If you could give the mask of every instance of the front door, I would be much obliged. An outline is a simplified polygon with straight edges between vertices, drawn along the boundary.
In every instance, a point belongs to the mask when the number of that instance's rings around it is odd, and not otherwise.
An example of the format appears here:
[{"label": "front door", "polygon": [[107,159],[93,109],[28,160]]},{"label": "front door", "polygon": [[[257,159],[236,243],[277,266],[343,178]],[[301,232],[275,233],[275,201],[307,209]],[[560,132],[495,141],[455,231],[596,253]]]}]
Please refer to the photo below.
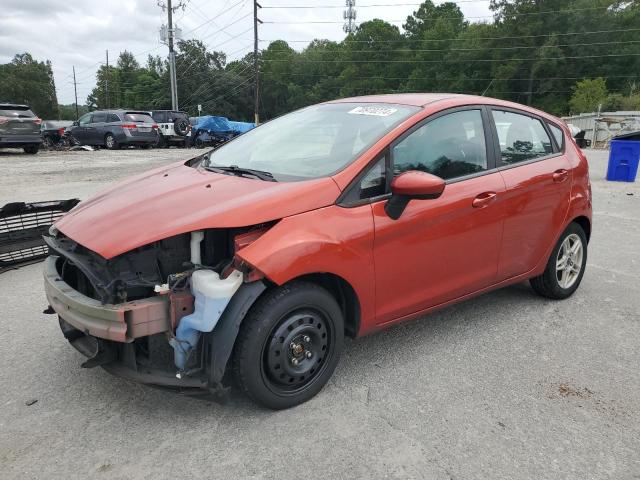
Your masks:
[{"label": "front door", "polygon": [[92,114],[88,113],[81,116],[78,121],[78,125],[73,127],[71,131],[72,136],[79,142],[82,144],[88,144],[89,140],[88,136],[87,127],[90,123]]},{"label": "front door", "polygon": [[439,113],[428,119],[391,146],[391,165],[394,176],[409,170],[425,171],[445,179],[447,184],[441,198],[429,200],[411,200],[398,220],[391,219],[384,210],[385,200],[372,204],[375,230],[374,253],[376,284],[376,312],[378,325],[389,322],[476,291],[496,282],[503,220],[505,186],[501,175],[495,168],[489,128],[488,110],[483,107],[467,107]]},{"label": "front door", "polygon": [[545,255],[559,233],[558,228],[563,224],[569,205],[571,186],[571,165],[563,150],[562,134],[549,130],[556,127],[548,125],[540,118],[515,110],[495,109],[491,111],[495,125],[496,151],[500,151],[499,168],[506,185],[506,192],[504,197],[505,213],[504,231],[499,264],[499,281],[529,272],[541,261],[546,261]]}]

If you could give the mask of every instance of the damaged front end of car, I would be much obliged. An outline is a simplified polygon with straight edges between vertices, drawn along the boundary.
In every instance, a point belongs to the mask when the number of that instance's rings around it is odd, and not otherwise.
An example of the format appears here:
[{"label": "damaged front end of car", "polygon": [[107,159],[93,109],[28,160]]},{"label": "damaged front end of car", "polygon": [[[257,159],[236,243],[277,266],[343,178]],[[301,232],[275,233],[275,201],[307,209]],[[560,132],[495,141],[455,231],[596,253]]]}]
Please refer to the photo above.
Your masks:
[{"label": "damaged front end of car", "polygon": [[146,245],[108,259],[84,247],[53,228],[45,239],[50,251],[44,267],[45,289],[50,306],[46,313],[57,313],[63,335],[75,348],[88,358],[81,366],[88,368],[99,366],[114,374],[143,383],[177,389],[190,394],[212,394],[219,399],[227,390],[223,380],[241,322],[251,306],[269,284],[257,270],[235,257],[237,251],[255,240],[272,226],[272,222],[244,228],[208,229],[178,235]]}]

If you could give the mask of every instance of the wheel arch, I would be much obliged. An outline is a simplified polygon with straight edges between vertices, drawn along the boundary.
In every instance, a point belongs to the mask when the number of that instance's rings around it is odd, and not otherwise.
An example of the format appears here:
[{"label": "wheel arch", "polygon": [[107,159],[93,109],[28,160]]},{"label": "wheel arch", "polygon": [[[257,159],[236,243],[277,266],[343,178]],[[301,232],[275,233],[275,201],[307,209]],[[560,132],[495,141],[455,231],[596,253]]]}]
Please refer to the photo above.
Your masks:
[{"label": "wheel arch", "polygon": [[586,216],[583,215],[576,217],[569,223],[576,223],[582,228],[585,233],[588,242],[590,241],[591,231],[591,222],[589,218]]},{"label": "wheel arch", "polygon": [[348,281],[336,274],[325,272],[320,273],[313,273],[305,274],[291,279],[285,283],[300,281],[307,281],[315,284],[327,290],[333,296],[340,306],[343,313],[345,329],[345,335],[354,338],[358,335],[361,315],[359,299],[355,290]]}]

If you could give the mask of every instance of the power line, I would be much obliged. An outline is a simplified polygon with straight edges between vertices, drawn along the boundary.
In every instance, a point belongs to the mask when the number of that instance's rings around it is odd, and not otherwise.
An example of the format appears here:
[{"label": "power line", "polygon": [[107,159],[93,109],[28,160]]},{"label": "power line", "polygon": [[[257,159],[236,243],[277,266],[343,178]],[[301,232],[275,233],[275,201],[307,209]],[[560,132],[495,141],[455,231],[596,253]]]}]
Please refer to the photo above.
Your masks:
[{"label": "power line", "polygon": [[[551,10],[536,12],[531,12],[513,13],[506,16],[510,17],[529,16],[551,14],[560,14],[581,12],[599,10],[607,10],[609,7],[590,7],[590,8]],[[489,18],[494,18],[497,14],[474,16],[463,16],[462,14],[459,16],[435,16],[432,18],[424,19],[420,19],[422,22],[444,20],[484,19]],[[329,24],[342,23],[344,22],[328,21],[266,21],[263,23],[276,24]],[[407,19],[402,20],[383,20],[388,23],[405,23]]]},{"label": "power line", "polygon": [[[416,77],[398,76],[394,77],[376,76],[350,76],[349,79],[364,80],[430,80],[475,81],[530,81],[530,78],[518,77],[511,78],[507,77],[479,78],[467,77],[468,78],[452,77]],[[325,74],[316,74],[289,72],[276,72],[264,71],[263,75],[280,76],[291,76],[318,77],[334,80],[330,77]],[[640,77],[640,73],[633,75],[608,75],[590,74],[589,78],[636,78]],[[536,77],[535,80],[582,80],[586,76],[575,76],[573,77]]]},{"label": "power line", "polygon": [[[334,8],[339,9],[344,8],[345,5],[331,4],[329,5],[281,5],[263,6],[264,9],[319,9]],[[393,4],[384,3],[380,4],[373,4],[357,5],[358,8],[383,7],[415,6],[421,6],[423,3],[395,3]],[[448,3],[486,3],[492,0],[448,0]]]},{"label": "power line", "polygon": [[[640,43],[640,40],[633,40],[629,41],[598,42],[590,43],[560,44],[554,45],[530,46],[491,47],[493,50],[535,49],[567,47],[590,46],[615,45],[622,44],[631,44]],[[349,50],[348,53],[406,53],[429,52],[440,52],[463,51],[484,51],[487,49],[481,48],[459,48],[437,49],[422,49],[405,48],[401,49],[369,50]],[[277,53],[288,52],[291,50],[269,50],[270,54],[272,52]],[[335,54],[334,52],[318,50],[317,53],[324,54]]]},{"label": "power line", "polygon": [[[609,54],[597,55],[575,56],[552,57],[536,58],[538,57],[518,58],[484,59],[457,59],[435,60],[419,60],[415,59],[397,60],[351,60],[343,59],[321,60],[314,60],[300,59],[297,61],[307,63],[455,63],[462,62],[466,63],[479,62],[494,62],[517,61],[540,60],[554,60],[577,59],[615,57],[640,56],[640,53],[629,53],[627,54]],[[282,62],[288,62],[291,60],[285,59],[265,59],[262,61],[271,63]]]},{"label": "power line", "polygon": [[[427,42],[458,41],[498,40],[506,40],[528,38],[537,38],[563,36],[576,35],[587,35],[616,33],[635,32],[640,31],[640,28],[633,28],[629,29],[622,29],[576,32],[570,32],[546,34],[509,36],[491,37],[484,37],[464,38],[454,37],[438,39],[412,39],[390,40],[378,40],[374,39],[364,40],[345,39],[340,43],[404,43]],[[290,43],[308,43],[317,39],[306,40],[300,39],[294,39],[292,40],[285,40]],[[264,39],[260,42],[267,42],[282,41],[282,39]]]}]

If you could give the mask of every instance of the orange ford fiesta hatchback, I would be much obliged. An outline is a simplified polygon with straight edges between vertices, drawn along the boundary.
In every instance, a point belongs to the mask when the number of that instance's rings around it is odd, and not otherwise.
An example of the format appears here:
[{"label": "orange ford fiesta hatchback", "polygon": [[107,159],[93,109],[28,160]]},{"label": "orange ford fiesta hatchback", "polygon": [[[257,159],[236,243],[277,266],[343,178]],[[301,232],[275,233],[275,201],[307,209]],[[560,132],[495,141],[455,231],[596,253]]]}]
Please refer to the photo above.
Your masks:
[{"label": "orange ford fiesta hatchback", "polygon": [[304,108],[267,123],[206,154],[131,178],[79,204],[52,227],[46,239],[51,254],[43,270],[50,313],[58,313],[62,333],[87,358],[83,367],[100,366],[117,375],[194,394],[223,395],[230,380],[260,404],[277,409],[291,407],[315,396],[334,372],[346,336],[358,337],[487,291],[527,279],[538,294],[555,299],[568,298],[578,287],[585,269],[591,226],[591,196],[587,161],[561,120],[525,106],[487,98],[449,94],[407,94],[344,99]]}]

